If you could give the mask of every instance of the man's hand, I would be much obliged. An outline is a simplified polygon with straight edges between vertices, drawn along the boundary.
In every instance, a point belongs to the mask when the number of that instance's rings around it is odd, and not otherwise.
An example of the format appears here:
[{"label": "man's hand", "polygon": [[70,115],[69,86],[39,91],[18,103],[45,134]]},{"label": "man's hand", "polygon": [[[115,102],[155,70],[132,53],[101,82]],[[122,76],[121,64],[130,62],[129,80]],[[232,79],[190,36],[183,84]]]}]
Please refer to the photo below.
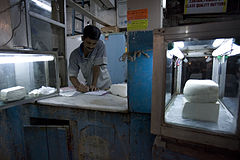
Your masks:
[{"label": "man's hand", "polygon": [[89,86],[89,91],[95,91],[99,90],[96,86],[92,85]]},{"label": "man's hand", "polygon": [[82,84],[81,84],[77,86],[76,89],[76,90],[84,93],[89,91],[89,87]]},{"label": "man's hand", "polygon": [[88,92],[89,90],[89,88],[90,87],[86,86],[78,81],[77,77],[73,76],[71,76],[69,77],[72,84],[73,84],[77,91],[84,92]]}]

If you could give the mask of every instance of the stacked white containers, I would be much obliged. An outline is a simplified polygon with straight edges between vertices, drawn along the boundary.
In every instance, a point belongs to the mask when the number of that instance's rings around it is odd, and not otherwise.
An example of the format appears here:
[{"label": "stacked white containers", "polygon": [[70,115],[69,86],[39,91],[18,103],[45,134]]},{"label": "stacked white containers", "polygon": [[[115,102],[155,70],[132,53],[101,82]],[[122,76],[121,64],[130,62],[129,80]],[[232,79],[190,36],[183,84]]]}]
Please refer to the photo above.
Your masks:
[{"label": "stacked white containers", "polygon": [[217,102],[218,98],[218,84],[211,80],[188,80],[185,85],[183,93],[185,98],[185,102],[182,114],[182,117],[191,119],[205,121],[216,122],[217,124],[219,113],[219,103]]}]

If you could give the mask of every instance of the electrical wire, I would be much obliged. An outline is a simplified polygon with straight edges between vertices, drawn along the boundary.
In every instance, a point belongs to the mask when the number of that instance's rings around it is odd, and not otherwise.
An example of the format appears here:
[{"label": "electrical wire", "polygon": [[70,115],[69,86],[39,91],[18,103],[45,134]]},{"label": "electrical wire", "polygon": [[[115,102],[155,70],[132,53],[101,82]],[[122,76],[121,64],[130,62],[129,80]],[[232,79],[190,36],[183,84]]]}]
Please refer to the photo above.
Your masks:
[{"label": "electrical wire", "polygon": [[2,47],[7,45],[13,38],[14,34],[16,30],[21,24],[22,9],[21,8],[21,2],[23,2],[23,0],[20,0],[20,1],[7,8],[0,12],[0,14],[7,11],[8,10],[17,5],[19,5],[20,14],[20,18],[19,22],[12,30],[10,39],[5,43],[2,45],[0,46]]},{"label": "electrical wire", "polygon": [[16,3],[1,11],[0,10],[0,14],[1,14],[16,6],[22,3],[24,0],[19,0],[21,1],[17,2]]}]

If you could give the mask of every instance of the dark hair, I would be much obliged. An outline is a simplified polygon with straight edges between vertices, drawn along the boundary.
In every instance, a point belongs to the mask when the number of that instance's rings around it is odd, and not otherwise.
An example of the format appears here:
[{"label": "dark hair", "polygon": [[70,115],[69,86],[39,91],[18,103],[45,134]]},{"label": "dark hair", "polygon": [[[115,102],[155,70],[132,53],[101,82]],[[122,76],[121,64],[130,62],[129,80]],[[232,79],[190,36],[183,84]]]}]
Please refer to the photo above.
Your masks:
[{"label": "dark hair", "polygon": [[90,25],[88,25],[84,28],[83,33],[83,37],[85,38],[89,37],[91,39],[95,40],[99,40],[101,33],[101,32],[96,26]]}]

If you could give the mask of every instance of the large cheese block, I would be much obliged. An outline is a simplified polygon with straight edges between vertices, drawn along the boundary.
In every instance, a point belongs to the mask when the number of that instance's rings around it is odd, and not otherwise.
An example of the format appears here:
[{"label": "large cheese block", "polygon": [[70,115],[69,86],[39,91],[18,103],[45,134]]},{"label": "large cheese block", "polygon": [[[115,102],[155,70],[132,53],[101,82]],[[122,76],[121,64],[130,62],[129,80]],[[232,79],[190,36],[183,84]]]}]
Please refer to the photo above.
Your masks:
[{"label": "large cheese block", "polygon": [[25,97],[26,95],[26,91],[24,87],[20,86],[15,86],[17,87],[5,88],[7,89],[2,89],[0,93],[1,93],[1,100],[6,102],[19,100]]},{"label": "large cheese block", "polygon": [[218,121],[219,111],[219,103],[199,103],[185,102],[184,107],[182,113],[182,117],[185,118],[196,120],[205,121],[216,122]]},{"label": "large cheese block", "polygon": [[184,87],[183,93],[185,98],[190,102],[201,102],[212,103],[217,101],[218,97],[218,91],[219,89],[218,84],[211,80],[193,80],[191,79],[187,81]]},{"label": "large cheese block", "polygon": [[110,88],[111,93],[115,95],[123,97],[127,97],[127,84],[125,83],[121,83],[123,84],[112,84]]}]

